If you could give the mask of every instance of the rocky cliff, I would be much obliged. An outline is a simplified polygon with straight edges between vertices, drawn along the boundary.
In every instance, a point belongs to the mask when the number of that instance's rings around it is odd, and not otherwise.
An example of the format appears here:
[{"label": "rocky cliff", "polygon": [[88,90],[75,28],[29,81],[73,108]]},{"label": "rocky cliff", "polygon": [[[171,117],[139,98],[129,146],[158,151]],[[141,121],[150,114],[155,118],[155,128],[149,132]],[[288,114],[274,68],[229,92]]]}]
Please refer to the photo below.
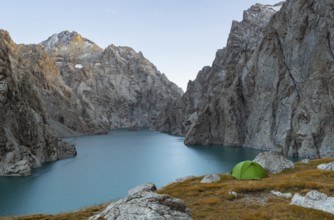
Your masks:
[{"label": "rocky cliff", "polygon": [[333,136],[333,93],[332,89],[334,60],[333,51],[334,21],[333,0],[318,1],[312,0],[287,0],[279,12],[272,11],[278,7],[256,5],[245,12],[243,21],[239,23],[233,22],[231,32],[226,48],[218,51],[212,67],[205,67],[198,75],[195,81],[188,84],[188,89],[184,96],[173,107],[165,111],[166,118],[160,125],[160,129],[174,133],[180,133],[186,136],[185,143],[190,144],[215,144],[247,146],[263,149],[270,149],[279,145],[283,146],[283,154],[292,156],[313,157],[323,157],[334,156]]},{"label": "rocky cliff", "polygon": [[19,58],[19,46],[14,43],[7,32],[0,30],[0,125],[0,176],[5,175],[29,175],[32,168],[41,166],[42,163],[75,156],[76,152],[74,146],[65,143],[55,136],[49,126],[46,113],[43,104],[39,88],[36,85],[36,77],[28,70],[25,67],[24,61]]},{"label": "rocky cliff", "polygon": [[[118,47],[111,45],[103,50],[94,43],[75,32],[65,31],[52,36],[41,44],[55,63],[65,84],[70,88],[76,100],[72,102],[72,109],[74,109],[81,120],[90,125],[91,131],[95,133],[104,132],[111,128],[130,127],[134,129],[139,127],[154,128],[158,116],[160,111],[183,94],[182,90],[168,80],[166,76],[158,71],[156,67],[145,58],[141,52],[137,53],[132,49],[128,47]],[[49,115],[55,120],[76,131],[82,132],[81,128],[71,122],[72,114],[68,115],[65,108],[61,108],[55,114],[53,109],[48,109]]]}]

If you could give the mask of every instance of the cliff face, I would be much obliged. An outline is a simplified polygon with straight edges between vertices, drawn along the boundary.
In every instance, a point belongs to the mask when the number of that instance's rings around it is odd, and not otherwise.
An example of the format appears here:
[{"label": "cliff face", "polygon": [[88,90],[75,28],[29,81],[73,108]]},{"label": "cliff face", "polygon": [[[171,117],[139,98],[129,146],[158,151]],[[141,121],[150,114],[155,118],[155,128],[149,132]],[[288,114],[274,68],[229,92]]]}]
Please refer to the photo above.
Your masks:
[{"label": "cliff face", "polygon": [[[249,146],[264,149],[270,149],[281,144],[285,155],[308,157],[321,157],[334,156],[333,136],[333,89],[331,84],[333,80],[333,34],[334,14],[333,7],[334,1],[288,0],[283,5],[279,12],[268,13],[270,6],[257,5],[245,12],[243,21],[239,23],[233,22],[230,36],[226,48],[218,52],[212,67],[205,67],[198,75],[195,81],[189,83],[187,92],[176,104],[177,108],[166,111],[167,117],[160,127],[163,130],[186,135],[186,144],[215,144]],[[182,123],[169,123],[175,118],[181,119]],[[261,16],[261,11],[269,16]]]},{"label": "cliff face", "polygon": [[[225,109],[224,105],[228,105],[228,102],[239,102],[241,91],[239,87],[240,83],[238,76],[245,64],[250,58],[256,47],[263,37],[263,31],[269,22],[270,18],[275,14],[280,5],[275,6],[256,4],[244,12],[242,22],[233,21],[228,41],[226,47],[217,51],[216,57],[211,67],[204,67],[198,74],[195,80],[188,83],[188,87],[186,93],[173,105],[164,111],[162,118],[158,125],[159,130],[181,135],[186,135],[190,130],[194,131],[194,126],[204,119],[203,123],[208,123],[204,126],[200,125],[196,130],[196,135],[189,135],[186,141],[189,144],[219,144],[224,143],[224,137],[231,139],[244,139],[243,134],[237,131],[244,129],[241,122],[245,118],[243,105],[237,105],[232,108],[236,109]],[[231,133],[226,135],[219,130],[228,128],[226,131]],[[233,124],[228,120],[236,120]]]},{"label": "cliff face", "polygon": [[[96,123],[100,129],[98,131],[102,132],[111,128],[128,127],[136,128],[139,127],[154,128],[157,117],[161,110],[165,108],[167,104],[173,102],[183,94],[182,90],[168,80],[165,75],[160,73],[155,66],[146,59],[141,52],[137,53],[132,49],[128,47],[118,47],[111,45],[104,50],[100,48],[94,43],[84,38],[76,32],[70,32],[66,31],[52,36],[47,40],[41,43],[51,57],[55,62],[66,85],[71,88],[74,95],[77,99],[74,106],[79,116],[87,123]],[[65,109],[61,109],[58,114],[63,118],[52,117],[67,126],[67,120],[71,117],[66,117]],[[68,126],[74,130],[81,131],[75,126]],[[96,126],[92,126],[92,130],[96,132]]]},{"label": "cliff face", "polygon": [[49,126],[41,98],[39,88],[35,86],[35,79],[33,75],[25,69],[24,63],[19,59],[18,52],[18,47],[11,39],[8,33],[1,30],[0,35],[0,122],[0,176],[5,175],[29,175],[32,168],[41,166],[42,163],[74,156],[76,153],[74,146],[67,144],[55,137]]}]

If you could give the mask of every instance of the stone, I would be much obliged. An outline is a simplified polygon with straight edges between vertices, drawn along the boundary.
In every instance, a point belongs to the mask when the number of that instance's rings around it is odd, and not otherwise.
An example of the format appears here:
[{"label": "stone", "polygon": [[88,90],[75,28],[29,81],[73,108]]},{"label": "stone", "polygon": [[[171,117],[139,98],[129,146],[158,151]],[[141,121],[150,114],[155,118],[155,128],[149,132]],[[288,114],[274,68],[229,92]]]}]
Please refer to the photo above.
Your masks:
[{"label": "stone", "polygon": [[287,157],[270,152],[263,152],[265,153],[261,153],[255,157],[254,161],[260,164],[263,168],[269,172],[274,174],[282,172],[284,170],[294,168],[294,163],[286,158]]},{"label": "stone", "polygon": [[155,185],[151,183],[147,183],[147,184],[140,185],[133,188],[128,191],[128,195],[131,195],[136,193],[147,192],[155,192],[157,189]]},{"label": "stone", "polygon": [[310,159],[307,158],[300,161],[300,162],[304,164],[306,164],[310,163]]},{"label": "stone", "polygon": [[234,198],[235,198],[239,195],[235,192],[233,191],[230,191],[229,194],[231,196]]},{"label": "stone", "polygon": [[334,169],[334,162],[330,162],[332,163],[322,164],[318,165],[317,168],[317,169],[322,170],[326,170],[333,171]]},{"label": "stone", "polygon": [[219,175],[215,174],[209,174],[211,175],[207,175],[199,182],[202,183],[215,183],[220,182],[221,179]]},{"label": "stone", "polygon": [[148,219],[155,220],[164,219],[187,220],[191,220],[191,213],[190,209],[186,207],[185,203],[181,200],[167,195],[161,195],[154,192],[149,190],[155,184],[150,184],[137,187],[134,189],[145,189],[143,190],[135,190],[135,193],[131,193],[126,197],[116,202],[112,203],[104,210],[98,214],[93,216],[88,219],[93,220],[97,220],[102,218],[109,220],[116,219],[120,220],[135,219]]},{"label": "stone", "polygon": [[290,204],[295,205],[301,206],[303,207],[316,209],[320,210],[334,214],[334,197],[329,197],[325,194],[315,190],[308,192],[305,197],[301,196],[300,194],[296,193],[293,197]]},{"label": "stone", "polygon": [[271,193],[272,194],[278,197],[283,198],[289,199],[293,196],[292,195],[291,193],[280,193],[282,192],[272,190]]}]

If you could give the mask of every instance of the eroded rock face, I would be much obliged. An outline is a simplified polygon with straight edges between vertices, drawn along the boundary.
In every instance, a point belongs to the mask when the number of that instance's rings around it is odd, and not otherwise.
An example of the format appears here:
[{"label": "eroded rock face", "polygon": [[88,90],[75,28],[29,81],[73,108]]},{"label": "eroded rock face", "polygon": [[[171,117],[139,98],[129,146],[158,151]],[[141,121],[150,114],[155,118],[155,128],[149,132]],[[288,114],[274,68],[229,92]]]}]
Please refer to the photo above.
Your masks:
[{"label": "eroded rock face", "polygon": [[[182,200],[165,195],[156,194],[154,191],[148,189],[156,189],[156,186],[152,187],[152,183],[147,186],[140,186],[133,190],[129,190],[129,195],[123,199],[109,205],[105,210],[100,213],[96,215],[91,217],[90,220],[97,220],[101,217],[108,220],[116,219],[120,220],[135,219],[168,219],[187,220],[191,220],[191,213],[189,208],[187,208],[185,204]],[[142,189],[144,190],[137,190]]]},{"label": "eroded rock face", "polygon": [[43,107],[39,90],[35,85],[35,80],[32,74],[24,68],[24,65],[18,55],[18,47],[11,39],[7,31],[0,30],[0,126],[0,176],[7,175],[29,175],[32,168],[39,167],[42,163],[75,156],[76,152],[74,146],[67,144],[56,137],[51,129],[50,130],[44,107]]},{"label": "eroded rock face", "polygon": [[[182,90],[168,80],[165,75],[160,73],[155,66],[146,59],[141,52],[137,53],[132,49],[128,47],[118,47],[111,45],[104,50],[91,41],[82,37],[79,33],[66,31],[52,36],[47,40],[41,43],[48,53],[54,60],[66,85],[70,87],[76,99],[72,107],[86,124],[91,124],[90,127],[98,133],[112,128],[129,127],[136,129],[141,127],[150,128],[154,127],[160,111],[183,94]],[[67,122],[70,118],[63,108],[52,118],[80,133],[81,129],[72,123]]]},{"label": "eroded rock face", "polygon": [[263,31],[270,19],[276,12],[273,6],[257,4],[244,12],[243,21],[239,22],[233,21],[227,45],[224,49],[218,50],[214,61],[212,67],[204,67],[198,74],[195,80],[188,83],[188,87],[186,93],[173,105],[166,109],[158,127],[159,130],[186,136],[186,144],[234,144],[238,145],[245,137],[244,127],[243,123],[246,116],[243,102],[241,82],[239,78],[241,71],[263,37]]},{"label": "eroded rock face", "polygon": [[334,21],[333,0],[320,1],[310,0],[287,0],[278,13],[266,6],[256,5],[244,13],[244,20],[240,23],[233,23],[227,46],[222,50],[218,51],[212,67],[205,67],[198,75],[195,81],[189,83],[187,92],[175,105],[175,109],[167,109],[165,119],[161,125],[160,129],[176,133],[180,133],[186,136],[185,144],[215,144],[247,146],[263,149],[270,149],[282,144],[284,155],[306,157],[310,158],[334,156],[334,149],[332,144],[334,140],[333,93],[332,89],[334,61],[333,50],[334,34],[333,29]]}]

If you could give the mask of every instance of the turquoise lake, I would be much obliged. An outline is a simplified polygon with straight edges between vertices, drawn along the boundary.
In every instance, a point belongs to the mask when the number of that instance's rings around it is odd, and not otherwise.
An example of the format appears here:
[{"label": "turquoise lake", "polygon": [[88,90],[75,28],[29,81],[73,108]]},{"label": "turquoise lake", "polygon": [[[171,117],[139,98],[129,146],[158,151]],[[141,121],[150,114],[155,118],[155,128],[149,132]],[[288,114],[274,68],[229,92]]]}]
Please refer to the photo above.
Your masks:
[{"label": "turquoise lake", "polygon": [[248,159],[253,159],[260,151],[247,148],[232,148],[217,146],[197,146],[189,147],[183,144],[184,138],[153,131],[139,131],[133,132],[125,130],[116,130],[107,135],[73,137],[64,139],[69,142],[76,144],[78,153],[77,157],[46,164],[42,167],[34,170],[32,175],[27,177],[0,177],[0,216],[35,214],[39,213],[48,214],[71,211],[93,205],[99,204],[126,196],[129,189],[138,185],[149,182],[155,183],[159,188],[181,177],[193,175],[197,176],[214,173],[222,173],[229,172],[237,162]]}]

